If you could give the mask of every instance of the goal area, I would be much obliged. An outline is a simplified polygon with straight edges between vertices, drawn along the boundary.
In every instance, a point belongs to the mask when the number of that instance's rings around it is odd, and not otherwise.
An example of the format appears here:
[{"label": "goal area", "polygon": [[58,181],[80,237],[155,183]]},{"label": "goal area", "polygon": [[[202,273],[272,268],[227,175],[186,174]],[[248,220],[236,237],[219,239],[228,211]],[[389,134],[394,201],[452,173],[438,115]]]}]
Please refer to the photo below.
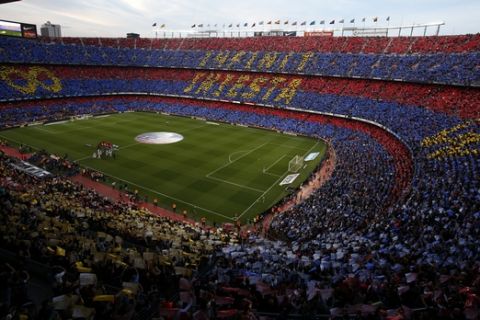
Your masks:
[{"label": "goal area", "polygon": [[288,166],[288,171],[291,172],[297,172],[303,167],[304,161],[302,156],[297,155],[289,161]]}]

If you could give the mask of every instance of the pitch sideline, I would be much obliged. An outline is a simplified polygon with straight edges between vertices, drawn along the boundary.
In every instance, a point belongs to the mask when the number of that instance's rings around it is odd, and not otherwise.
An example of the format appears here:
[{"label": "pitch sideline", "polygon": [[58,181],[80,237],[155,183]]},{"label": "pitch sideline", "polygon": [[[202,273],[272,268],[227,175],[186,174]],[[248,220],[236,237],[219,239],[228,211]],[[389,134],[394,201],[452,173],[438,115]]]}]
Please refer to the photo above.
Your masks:
[{"label": "pitch sideline", "polygon": [[220,216],[231,221],[235,220],[231,217],[229,217],[215,211],[201,207],[199,206],[188,202],[168,195],[157,191],[150,188],[146,187],[140,185],[124,179],[115,176],[98,170],[90,167],[88,166],[83,166],[86,168],[100,172],[104,174],[117,180],[125,182],[129,184],[137,187],[168,198],[191,206],[195,208],[195,209],[199,209],[215,215]]}]

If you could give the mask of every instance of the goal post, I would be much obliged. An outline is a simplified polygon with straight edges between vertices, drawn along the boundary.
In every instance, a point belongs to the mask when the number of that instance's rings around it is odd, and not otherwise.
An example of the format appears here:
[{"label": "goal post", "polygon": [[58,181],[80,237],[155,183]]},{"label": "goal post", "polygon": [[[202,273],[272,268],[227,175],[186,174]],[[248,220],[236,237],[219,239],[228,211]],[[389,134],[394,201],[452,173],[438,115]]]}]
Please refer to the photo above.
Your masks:
[{"label": "goal post", "polygon": [[291,172],[297,172],[303,167],[304,161],[302,156],[297,155],[289,161],[288,166],[288,171]]}]

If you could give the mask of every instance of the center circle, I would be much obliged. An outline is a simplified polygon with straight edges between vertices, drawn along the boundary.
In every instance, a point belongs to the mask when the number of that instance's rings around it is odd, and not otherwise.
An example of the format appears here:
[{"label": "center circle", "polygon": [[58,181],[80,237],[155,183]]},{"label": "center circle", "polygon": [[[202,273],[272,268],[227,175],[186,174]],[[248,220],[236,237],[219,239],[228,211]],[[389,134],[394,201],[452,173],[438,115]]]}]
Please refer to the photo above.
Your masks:
[{"label": "center circle", "polygon": [[184,139],[184,137],[180,134],[172,132],[148,132],[139,135],[135,137],[135,140],[140,143],[149,144],[169,144],[178,142]]}]

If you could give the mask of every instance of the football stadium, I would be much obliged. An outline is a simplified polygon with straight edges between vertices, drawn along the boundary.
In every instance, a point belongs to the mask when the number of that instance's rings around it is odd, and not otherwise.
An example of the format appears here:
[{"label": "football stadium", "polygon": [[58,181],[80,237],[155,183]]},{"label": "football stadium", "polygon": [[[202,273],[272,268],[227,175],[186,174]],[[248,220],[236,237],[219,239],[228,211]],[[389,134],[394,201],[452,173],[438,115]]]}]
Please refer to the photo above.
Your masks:
[{"label": "football stadium", "polygon": [[[378,3],[377,8],[353,0],[345,7],[312,3],[304,7],[280,0],[277,8],[266,8],[260,3],[207,0],[152,3],[146,0],[36,3],[36,1],[0,1],[0,231],[1,288],[0,293],[0,319],[166,320],[171,319],[480,319],[480,37],[477,16],[480,6],[470,0],[447,6],[441,3],[433,14],[421,1],[397,8],[400,17],[369,15],[364,10],[395,13],[396,4]],[[417,7],[425,21],[407,22]]]}]

